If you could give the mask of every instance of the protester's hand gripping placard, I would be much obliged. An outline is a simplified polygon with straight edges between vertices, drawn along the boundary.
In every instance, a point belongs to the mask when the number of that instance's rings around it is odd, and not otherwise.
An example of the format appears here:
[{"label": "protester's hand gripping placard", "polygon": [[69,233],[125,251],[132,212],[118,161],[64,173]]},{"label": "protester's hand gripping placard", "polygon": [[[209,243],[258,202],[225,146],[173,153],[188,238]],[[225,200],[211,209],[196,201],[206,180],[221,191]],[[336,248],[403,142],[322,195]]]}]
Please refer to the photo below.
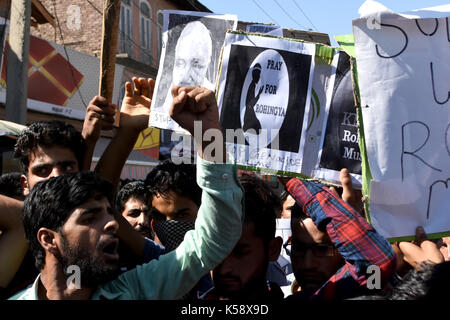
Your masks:
[{"label": "protester's hand gripping placard", "polygon": [[164,10],[164,24],[162,38],[162,46],[159,69],[155,86],[155,92],[152,102],[149,122],[149,126],[172,130],[188,134],[169,117],[169,109],[172,103],[171,87],[175,85],[184,86],[201,86],[213,90],[215,83],[219,62],[220,53],[225,37],[226,29],[235,30],[237,25],[237,15],[218,15],[209,13],[169,10]]},{"label": "protester's hand gripping placard", "polygon": [[[448,214],[450,203],[449,189],[450,173],[450,109],[450,65],[449,61],[450,47],[449,23],[450,5],[414,11],[403,14],[397,14],[372,1],[365,3],[361,9],[362,17],[353,21],[358,77],[366,146],[372,180],[370,184],[370,216],[372,224],[386,238],[414,237],[416,226],[422,226],[430,237],[441,237],[450,230],[450,221]],[[375,4],[378,9],[373,10]]]}]

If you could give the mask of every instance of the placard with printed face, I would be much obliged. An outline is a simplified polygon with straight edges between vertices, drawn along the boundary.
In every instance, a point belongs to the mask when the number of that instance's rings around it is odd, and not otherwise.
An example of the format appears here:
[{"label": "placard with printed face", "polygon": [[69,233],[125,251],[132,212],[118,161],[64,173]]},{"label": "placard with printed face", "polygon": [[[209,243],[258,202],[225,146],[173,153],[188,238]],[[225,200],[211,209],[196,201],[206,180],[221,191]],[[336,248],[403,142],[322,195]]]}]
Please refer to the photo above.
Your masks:
[{"label": "placard with printed face", "polygon": [[172,86],[199,86],[214,90],[219,62],[220,53],[224,42],[226,30],[234,30],[237,25],[237,15],[217,15],[209,13],[168,10],[164,10],[164,30],[162,40],[162,48],[159,69],[155,85],[155,91],[153,97],[149,122],[150,126],[188,133],[169,117],[169,110],[173,100],[171,92]]},{"label": "placard with printed face", "polygon": [[233,154],[238,164],[263,170],[301,173],[305,129],[311,92],[311,84],[314,68],[315,45],[291,40],[233,32],[228,32],[225,40],[218,95],[219,111],[222,128],[226,136],[226,146],[229,153]]},{"label": "placard with printed face", "polygon": [[350,56],[343,51],[336,51],[332,63],[333,69],[327,94],[327,104],[325,110],[325,116],[323,124],[322,137],[317,166],[314,172],[314,176],[321,179],[337,183],[340,183],[339,175],[342,168],[347,168],[351,174],[353,186],[357,188],[361,188],[362,177],[361,174],[361,156],[359,147],[358,126],[357,116],[354,99],[350,63]]}]

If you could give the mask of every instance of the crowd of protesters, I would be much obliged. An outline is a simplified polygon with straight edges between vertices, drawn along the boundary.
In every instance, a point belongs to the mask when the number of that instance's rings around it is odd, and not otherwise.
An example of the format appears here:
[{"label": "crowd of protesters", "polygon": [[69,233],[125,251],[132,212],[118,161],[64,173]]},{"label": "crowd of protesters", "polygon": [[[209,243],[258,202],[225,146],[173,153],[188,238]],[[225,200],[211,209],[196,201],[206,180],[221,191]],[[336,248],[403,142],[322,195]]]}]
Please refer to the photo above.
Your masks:
[{"label": "crowd of protesters", "polygon": [[[255,174],[238,174],[236,164],[224,153],[222,158],[209,154],[208,147],[213,142],[195,140],[198,152],[195,164],[175,164],[169,159],[156,166],[145,179],[121,184],[120,173],[141,131],[147,127],[154,84],[152,79],[134,78],[127,84],[117,132],[104,152],[93,172],[89,171],[94,148],[102,130],[109,130],[113,126],[116,106],[99,97],[93,98],[88,106],[82,133],[62,121],[42,121],[33,123],[20,134],[15,147],[15,157],[21,162],[22,172],[3,175],[0,180],[0,291],[2,299],[23,300],[102,299],[236,300],[271,301],[369,299],[389,300],[441,298],[450,291],[450,238],[430,240],[421,226],[417,226],[415,241],[392,243],[380,235],[366,219],[360,193],[353,189],[349,173],[344,167],[341,172],[341,188],[329,187],[317,181],[297,178],[277,177],[284,190],[281,195]],[[202,87],[175,87],[171,91],[173,99],[169,114],[181,127],[194,134],[194,121],[202,121],[202,130],[221,129],[214,92]],[[290,219],[292,235],[287,241],[276,235],[276,219]],[[290,271],[295,277],[294,281],[286,281]],[[290,283],[290,293],[280,288]],[[74,271],[79,270],[80,280],[73,277]],[[288,256],[280,260],[283,247]]]}]

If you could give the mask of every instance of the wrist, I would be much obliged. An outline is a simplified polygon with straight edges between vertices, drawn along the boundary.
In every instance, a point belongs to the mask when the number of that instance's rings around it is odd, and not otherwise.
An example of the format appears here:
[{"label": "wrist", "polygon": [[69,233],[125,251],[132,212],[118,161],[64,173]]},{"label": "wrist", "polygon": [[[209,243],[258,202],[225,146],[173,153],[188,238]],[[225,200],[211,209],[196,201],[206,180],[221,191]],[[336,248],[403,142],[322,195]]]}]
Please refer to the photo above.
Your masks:
[{"label": "wrist", "polygon": [[138,128],[130,126],[131,127],[123,126],[119,126],[117,129],[117,135],[125,135],[130,137],[131,138],[137,138],[140,132],[147,128]]},{"label": "wrist", "polygon": [[[226,163],[226,151],[225,147],[223,134],[220,125],[216,125],[206,127],[208,128],[202,130],[201,137],[194,135],[194,139],[198,153],[201,158],[212,162],[221,163]],[[205,137],[209,137],[206,141]]]},{"label": "wrist", "polygon": [[82,134],[83,139],[84,138],[86,145],[87,148],[89,148],[95,145],[99,138],[99,136],[91,135],[85,134],[87,135]]}]

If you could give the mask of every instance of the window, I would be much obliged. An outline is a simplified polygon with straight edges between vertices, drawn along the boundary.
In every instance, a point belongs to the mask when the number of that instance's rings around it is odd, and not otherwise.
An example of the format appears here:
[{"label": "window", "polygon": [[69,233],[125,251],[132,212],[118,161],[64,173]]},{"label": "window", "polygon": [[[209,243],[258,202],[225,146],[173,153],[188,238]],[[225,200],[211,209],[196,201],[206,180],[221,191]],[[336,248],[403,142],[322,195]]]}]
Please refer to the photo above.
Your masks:
[{"label": "window", "polygon": [[120,14],[120,36],[125,38],[132,39],[132,32],[131,21],[132,17],[131,10],[131,1],[129,0],[122,0]]},{"label": "window", "polygon": [[140,22],[141,46],[146,49],[150,49],[151,47],[151,9],[147,3],[145,2],[147,1],[141,1],[140,6]]}]

